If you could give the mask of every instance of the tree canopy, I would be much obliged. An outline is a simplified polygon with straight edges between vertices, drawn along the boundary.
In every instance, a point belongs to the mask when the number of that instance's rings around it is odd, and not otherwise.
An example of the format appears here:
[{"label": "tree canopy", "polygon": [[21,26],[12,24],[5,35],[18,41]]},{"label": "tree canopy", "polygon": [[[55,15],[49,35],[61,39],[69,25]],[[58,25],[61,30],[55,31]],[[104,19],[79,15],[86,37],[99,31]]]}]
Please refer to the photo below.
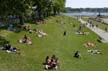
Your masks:
[{"label": "tree canopy", "polygon": [[64,10],[65,4],[65,0],[4,0],[2,1],[0,0],[0,17],[7,17],[11,15],[11,16],[15,16],[19,17],[20,21],[20,23],[23,23],[23,18],[25,18],[27,16],[31,16],[37,14],[36,16],[39,18],[43,18],[51,15],[56,15],[60,13],[60,12]]}]

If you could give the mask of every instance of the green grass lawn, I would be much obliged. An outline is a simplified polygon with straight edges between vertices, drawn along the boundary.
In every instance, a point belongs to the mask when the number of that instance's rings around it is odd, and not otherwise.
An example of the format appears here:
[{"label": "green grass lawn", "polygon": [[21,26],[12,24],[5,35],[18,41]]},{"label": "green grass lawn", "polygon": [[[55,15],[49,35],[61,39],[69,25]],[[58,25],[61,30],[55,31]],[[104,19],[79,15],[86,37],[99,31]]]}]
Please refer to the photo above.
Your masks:
[{"label": "green grass lawn", "polygon": [[[17,47],[20,48],[21,55],[13,54],[6,53],[5,51],[0,51],[0,71],[48,71],[44,69],[43,63],[46,56],[51,56],[54,54],[58,57],[60,61],[62,66],[58,69],[53,71],[107,71],[108,71],[108,44],[106,43],[107,44],[97,42],[98,36],[93,32],[86,28],[84,30],[91,33],[88,35],[76,35],[75,32],[76,31],[73,27],[73,24],[76,24],[78,29],[78,26],[80,26],[80,24],[76,19],[68,17],[62,16],[57,16],[55,17],[50,17],[46,19],[45,20],[46,24],[36,25],[32,23],[26,23],[30,25],[31,25],[32,28],[36,28],[41,29],[47,33],[48,34],[46,37],[42,38],[37,37],[35,33],[30,34],[27,32],[23,31],[17,32],[19,33],[12,32],[5,30],[1,30],[0,33],[1,38],[3,38],[3,40],[0,40],[0,45],[2,42],[3,41],[7,41],[11,43],[12,45]],[[25,34],[29,37],[30,37],[33,43],[33,45],[21,44],[18,43],[17,40],[23,37]],[[95,49],[99,50],[104,54],[100,55],[93,55],[88,53],[87,50],[88,49]],[[84,43],[89,41],[96,43],[96,47],[87,48],[83,46]],[[82,57],[81,59],[77,59],[73,57],[74,54],[77,50],[81,52]],[[66,30],[67,31],[67,35],[65,36],[63,36],[63,32]],[[59,22],[57,23],[56,21],[58,20]],[[63,23],[60,22],[62,21]],[[52,71],[54,70],[50,70]]]},{"label": "green grass lawn", "polygon": [[88,18],[90,17],[84,17],[82,18],[86,21],[88,21],[88,20],[93,22],[94,25],[98,25],[99,28],[105,30],[106,27],[107,29],[108,25],[103,24],[94,20],[90,19]]}]

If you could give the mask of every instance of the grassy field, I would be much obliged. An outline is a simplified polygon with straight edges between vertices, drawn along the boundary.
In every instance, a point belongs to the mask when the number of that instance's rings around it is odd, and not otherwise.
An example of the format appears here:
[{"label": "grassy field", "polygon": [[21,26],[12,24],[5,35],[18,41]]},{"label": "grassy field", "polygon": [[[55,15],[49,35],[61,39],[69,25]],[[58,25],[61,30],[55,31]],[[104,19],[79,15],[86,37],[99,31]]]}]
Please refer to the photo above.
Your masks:
[{"label": "grassy field", "polygon": [[[20,49],[21,55],[14,54],[10,54],[4,51],[0,51],[0,71],[48,71],[44,69],[43,63],[46,56],[51,56],[54,54],[58,57],[62,65],[59,69],[53,71],[107,71],[108,71],[108,44],[106,43],[107,44],[97,42],[98,36],[93,32],[86,28],[84,30],[90,33],[89,35],[77,35],[75,34],[76,30],[80,24],[76,19],[68,17],[62,16],[57,16],[55,17],[50,17],[46,19],[45,20],[46,24],[36,25],[32,23],[25,23],[29,25],[34,29],[37,29],[35,28],[41,29],[47,33],[48,34],[46,37],[42,38],[37,37],[35,33],[33,33],[31,34],[25,31],[21,31],[16,33],[14,32],[8,31],[4,29],[2,30],[0,30],[0,45],[4,44],[3,43],[8,41],[9,42],[13,45],[12,46],[18,47]],[[33,45],[21,44],[18,43],[17,40],[23,37],[25,34],[29,37],[30,37],[33,43]],[[96,49],[101,51],[102,53],[102,55],[94,55],[87,52],[87,49]],[[90,41],[90,42],[94,42],[96,45],[96,47],[93,47],[87,48],[82,45],[85,43]],[[77,59],[73,57],[74,54],[77,50],[81,52],[82,57],[81,59]],[[65,36],[63,36],[63,32],[66,31],[67,31],[67,35]],[[72,27],[74,23],[76,25],[76,29]],[[52,71],[54,70],[50,70]]]},{"label": "grassy field", "polygon": [[103,24],[94,20],[90,19],[88,18],[90,17],[84,17],[82,18],[86,21],[88,21],[88,20],[93,22],[94,25],[98,25],[99,28],[105,30],[105,28],[108,28],[108,25]]}]

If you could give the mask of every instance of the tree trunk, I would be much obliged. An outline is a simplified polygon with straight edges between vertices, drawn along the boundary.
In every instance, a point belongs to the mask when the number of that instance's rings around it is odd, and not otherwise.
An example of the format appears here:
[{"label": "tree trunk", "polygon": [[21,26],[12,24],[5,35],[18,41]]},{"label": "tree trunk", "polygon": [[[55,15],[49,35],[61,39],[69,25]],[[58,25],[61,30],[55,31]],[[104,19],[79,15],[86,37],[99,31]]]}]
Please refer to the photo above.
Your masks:
[{"label": "tree trunk", "polygon": [[24,23],[24,18],[21,16],[19,16],[20,24],[23,25]]},{"label": "tree trunk", "polygon": [[60,14],[60,10],[59,11],[58,9],[57,14]]},{"label": "tree trunk", "polygon": [[56,8],[54,8],[53,11],[54,15],[57,15],[56,10]]}]

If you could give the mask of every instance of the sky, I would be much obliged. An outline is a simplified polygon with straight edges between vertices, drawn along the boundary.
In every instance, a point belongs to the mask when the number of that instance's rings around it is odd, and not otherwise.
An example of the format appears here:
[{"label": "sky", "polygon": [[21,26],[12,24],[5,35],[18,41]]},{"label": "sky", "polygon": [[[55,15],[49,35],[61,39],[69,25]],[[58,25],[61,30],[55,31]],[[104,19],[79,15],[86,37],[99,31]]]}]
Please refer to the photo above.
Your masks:
[{"label": "sky", "polygon": [[66,0],[66,7],[77,8],[89,8],[87,7],[92,8],[97,8],[108,7],[108,0]]}]

